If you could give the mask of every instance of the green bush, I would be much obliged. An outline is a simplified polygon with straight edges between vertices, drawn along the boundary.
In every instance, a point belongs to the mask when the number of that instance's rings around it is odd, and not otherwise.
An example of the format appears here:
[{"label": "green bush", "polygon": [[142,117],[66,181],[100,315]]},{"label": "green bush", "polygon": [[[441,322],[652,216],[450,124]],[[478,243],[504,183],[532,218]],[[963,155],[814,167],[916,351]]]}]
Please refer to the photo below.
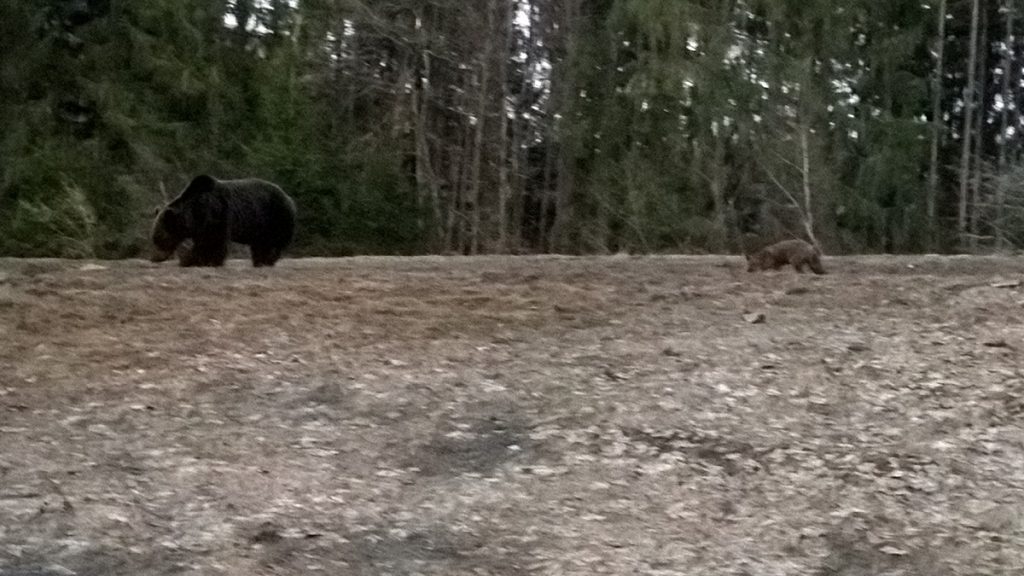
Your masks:
[{"label": "green bush", "polygon": [[95,212],[81,189],[75,185],[64,183],[61,191],[53,199],[46,201],[39,200],[35,201],[18,200],[10,222],[3,252],[16,256],[28,257],[90,258],[95,256],[95,247],[97,220]]}]

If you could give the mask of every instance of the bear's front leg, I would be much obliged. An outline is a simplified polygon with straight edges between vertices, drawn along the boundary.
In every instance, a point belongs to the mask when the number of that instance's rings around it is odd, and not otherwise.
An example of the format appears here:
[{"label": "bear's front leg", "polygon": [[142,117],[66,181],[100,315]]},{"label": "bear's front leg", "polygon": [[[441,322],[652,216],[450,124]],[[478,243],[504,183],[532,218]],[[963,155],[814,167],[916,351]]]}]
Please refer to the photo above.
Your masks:
[{"label": "bear's front leg", "polygon": [[179,266],[184,267],[195,267],[204,265],[197,256],[192,246],[187,247],[183,246],[178,249],[178,258]]},{"label": "bear's front leg", "polygon": [[209,232],[200,237],[195,238],[191,253],[194,266],[206,266],[219,267],[224,265],[229,251],[229,240],[226,228],[222,225],[214,228]]}]

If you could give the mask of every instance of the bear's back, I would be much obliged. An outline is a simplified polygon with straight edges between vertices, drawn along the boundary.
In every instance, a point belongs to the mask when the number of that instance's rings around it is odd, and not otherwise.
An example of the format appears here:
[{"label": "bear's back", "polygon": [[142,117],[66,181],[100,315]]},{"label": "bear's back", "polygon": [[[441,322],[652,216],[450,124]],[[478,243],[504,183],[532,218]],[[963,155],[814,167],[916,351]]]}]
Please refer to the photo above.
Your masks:
[{"label": "bear's back", "polygon": [[780,242],[770,247],[774,251],[780,255],[784,255],[790,258],[799,257],[807,257],[817,253],[816,249],[809,243],[800,239],[793,239]]},{"label": "bear's back", "polygon": [[240,244],[268,243],[280,246],[286,245],[290,242],[294,227],[295,213],[294,201],[278,186],[270,182],[255,178],[217,181],[216,193],[224,198],[229,210],[231,225],[231,240]]},{"label": "bear's back", "polygon": [[796,239],[791,239],[779,242],[763,248],[749,257],[749,267],[750,271],[777,269],[789,264],[796,265],[801,265],[805,263],[812,263],[815,267],[819,267],[819,252],[814,246],[804,240]]}]

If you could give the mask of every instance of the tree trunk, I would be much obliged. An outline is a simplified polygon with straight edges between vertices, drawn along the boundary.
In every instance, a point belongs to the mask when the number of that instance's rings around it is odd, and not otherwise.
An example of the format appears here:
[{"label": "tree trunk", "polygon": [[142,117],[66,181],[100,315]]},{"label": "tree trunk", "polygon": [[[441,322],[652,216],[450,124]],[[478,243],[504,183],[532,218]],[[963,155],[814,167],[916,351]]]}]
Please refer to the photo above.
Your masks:
[{"label": "tree trunk", "polygon": [[551,242],[553,235],[549,235],[551,224],[549,215],[551,211],[553,200],[554,175],[556,152],[554,145],[555,138],[552,124],[555,120],[549,120],[545,136],[545,148],[540,207],[537,241],[539,249],[545,253],[553,252],[554,248]]},{"label": "tree trunk", "polygon": [[458,165],[459,191],[454,204],[453,218],[454,226],[458,233],[456,251],[461,254],[469,254],[472,235],[471,220],[467,212],[470,208],[472,189],[472,162],[473,152],[470,147],[475,133],[472,123],[466,122],[463,128],[463,132],[459,154],[460,158]]},{"label": "tree trunk", "polygon": [[512,34],[515,2],[507,2],[503,12],[504,16],[502,20],[502,32],[505,36],[504,51],[500,54],[498,79],[501,87],[499,109],[499,132],[497,136],[498,154],[498,216],[497,220],[498,232],[498,248],[501,253],[508,253],[510,248],[508,235],[509,229],[511,186],[508,162],[510,149],[508,108],[509,102],[508,62],[512,52],[514,35]]},{"label": "tree trunk", "polygon": [[928,239],[929,249],[935,252],[937,244],[937,204],[939,181],[939,154],[944,126],[942,115],[942,91],[944,71],[947,0],[939,0],[938,17],[938,28],[935,46],[935,65],[932,81],[932,129],[927,194],[926,198]]},{"label": "tree trunk", "polygon": [[722,133],[725,128],[720,128],[718,133],[714,135],[714,150],[711,180],[711,188],[714,205],[714,244],[713,249],[717,254],[725,249],[725,241],[728,236],[726,213],[728,207],[725,200],[725,195],[723,177],[727,168],[725,164],[725,147],[727,135]]},{"label": "tree trunk", "polygon": [[820,244],[817,239],[814,232],[814,223],[813,198],[811,186],[809,148],[809,127],[805,124],[801,122],[800,131],[800,139],[802,166],[802,186],[804,206],[804,221],[805,231],[810,242],[820,248]]},{"label": "tree trunk", "polygon": [[[556,124],[555,134],[559,141],[558,151],[555,200],[556,210],[549,242],[552,251],[565,252],[570,250],[567,228],[574,217],[572,212],[576,181],[576,166],[575,155],[567,141],[566,134],[569,123],[568,117],[575,102],[575,81],[573,69],[573,62],[576,57],[576,26],[580,16],[580,4],[582,0],[564,0],[565,8],[560,31],[561,41],[565,46],[565,54],[563,60],[557,64],[561,71],[558,102],[558,107],[552,117]],[[555,118],[561,115],[561,121]]]},{"label": "tree trunk", "polygon": [[556,178],[555,218],[551,233],[551,239],[549,243],[552,247],[552,251],[559,253],[571,252],[567,231],[568,225],[572,219],[572,198],[575,188],[575,162],[572,152],[566,150],[567,146],[560,146],[558,160],[558,170]]},{"label": "tree trunk", "polygon": [[971,202],[969,218],[970,238],[969,244],[972,250],[977,250],[981,223],[983,216],[983,204],[986,204],[983,192],[983,155],[987,89],[989,44],[988,39],[988,10],[983,8],[981,18],[981,38],[980,43],[981,53],[978,59],[978,93],[976,103],[976,133],[974,139],[974,153],[973,182],[971,188]]},{"label": "tree trunk", "polygon": [[[529,149],[526,143],[534,121],[531,114],[526,116],[516,113],[512,127],[512,154],[511,159],[513,204],[511,238],[513,245],[521,249],[526,245],[524,230],[527,216],[525,206],[529,181],[528,175],[530,166]],[[535,9],[531,3],[526,3],[528,18],[524,32],[529,39],[523,46],[524,58],[522,79],[514,108],[518,112],[524,103],[528,102],[535,78],[532,70],[536,61],[535,52],[537,47],[535,21]]]},{"label": "tree trunk", "polygon": [[964,90],[963,98],[965,103],[963,125],[961,132],[962,147],[961,151],[957,230],[961,248],[967,247],[968,221],[968,205],[970,188],[971,148],[973,133],[973,123],[975,107],[977,59],[980,7],[980,0],[972,0],[972,13],[970,33],[969,53],[967,69],[967,80]]},{"label": "tree trunk", "polygon": [[433,168],[428,137],[429,115],[432,98],[432,92],[430,83],[431,69],[431,60],[430,51],[424,43],[420,56],[422,69],[419,82],[421,88],[413,90],[415,121],[415,151],[417,188],[421,206],[427,205],[433,220],[429,236],[432,247],[436,249],[444,239],[444,220],[441,209],[440,187]]},{"label": "tree trunk", "polygon": [[1015,15],[1015,0],[1006,0],[1006,26],[1003,47],[1001,98],[1002,102],[999,139],[998,177],[995,202],[996,211],[994,224],[997,250],[1005,250],[1006,242],[1004,227],[1006,219],[1006,197],[1005,182],[1008,160],[1007,147],[1010,105],[1012,99],[1011,84],[1014,75],[1014,45],[1013,30]]},{"label": "tree trunk", "polygon": [[478,60],[477,92],[476,121],[474,133],[471,185],[472,204],[470,250],[470,254],[478,254],[480,250],[481,239],[482,183],[482,164],[484,148],[484,141],[488,96],[487,92],[490,84],[490,63],[493,46],[494,12],[496,8],[497,0],[489,0],[485,8],[487,12],[483,51]]},{"label": "tree trunk", "polygon": [[446,202],[445,224],[443,245],[446,251],[455,252],[462,252],[459,243],[464,234],[461,232],[462,224],[459,218],[460,201],[463,194],[463,176],[465,161],[464,140],[463,145],[451,151],[448,166],[448,171],[450,183],[450,188]]}]

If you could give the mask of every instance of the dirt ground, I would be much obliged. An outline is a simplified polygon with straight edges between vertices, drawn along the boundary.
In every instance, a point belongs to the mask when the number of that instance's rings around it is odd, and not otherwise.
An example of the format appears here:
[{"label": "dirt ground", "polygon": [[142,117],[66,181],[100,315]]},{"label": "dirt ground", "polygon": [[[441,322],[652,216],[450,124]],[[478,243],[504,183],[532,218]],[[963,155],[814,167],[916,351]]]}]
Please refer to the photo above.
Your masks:
[{"label": "dirt ground", "polygon": [[0,574],[5,576],[225,574],[230,575],[639,575],[992,576],[1024,573],[1024,258],[863,257],[825,259],[831,275],[746,274],[738,257],[483,258],[286,259],[276,269],[252,269],[242,260],[215,271],[129,262],[0,260]]}]

